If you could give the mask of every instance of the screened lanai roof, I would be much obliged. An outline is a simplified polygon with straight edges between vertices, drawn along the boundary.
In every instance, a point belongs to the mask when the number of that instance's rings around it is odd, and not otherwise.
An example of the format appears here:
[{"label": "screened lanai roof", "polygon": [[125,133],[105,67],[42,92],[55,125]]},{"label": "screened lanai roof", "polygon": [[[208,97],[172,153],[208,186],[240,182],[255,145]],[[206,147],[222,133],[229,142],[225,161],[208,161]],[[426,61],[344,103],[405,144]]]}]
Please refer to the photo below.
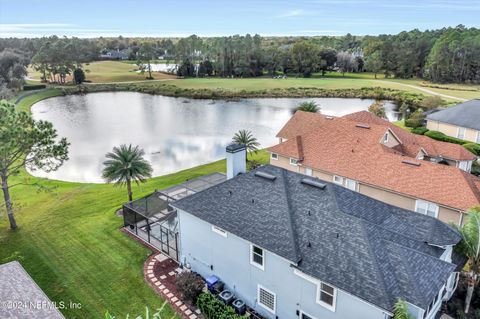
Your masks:
[{"label": "screened lanai roof", "polygon": [[149,219],[162,219],[175,211],[169,204],[177,200],[199,192],[218,184],[226,180],[225,174],[219,173],[213,173],[208,175],[202,176],[171,187],[169,188],[158,191],[139,199],[124,204],[124,206]]}]

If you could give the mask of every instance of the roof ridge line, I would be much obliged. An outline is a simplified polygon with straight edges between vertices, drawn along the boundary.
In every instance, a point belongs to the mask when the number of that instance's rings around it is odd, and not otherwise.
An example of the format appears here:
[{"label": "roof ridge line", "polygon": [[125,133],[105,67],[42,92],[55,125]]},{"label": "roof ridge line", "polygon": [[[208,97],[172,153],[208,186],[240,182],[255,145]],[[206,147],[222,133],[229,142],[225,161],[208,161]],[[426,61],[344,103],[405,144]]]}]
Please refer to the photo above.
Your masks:
[{"label": "roof ridge line", "polygon": [[[385,227],[377,223],[372,222],[357,216],[344,212],[338,205],[337,197],[336,194],[333,196],[338,209],[341,213],[349,216],[356,219],[375,226],[385,230],[392,233],[397,234],[408,239],[423,243],[427,242],[427,244],[429,243],[425,240],[421,240],[414,238],[408,236],[394,230]],[[435,220],[437,226],[439,222],[442,225],[446,225],[450,229],[454,230],[452,227],[447,224],[445,224],[439,220],[435,218],[431,217]],[[424,215],[417,212],[411,211],[409,211],[409,213],[418,214],[424,218],[426,217],[430,217],[431,216]],[[403,210],[405,209],[401,208],[383,202],[381,203],[390,206],[394,207],[392,208],[399,209]],[[356,192],[355,193],[363,196],[369,199],[373,199],[363,194]],[[335,187],[342,187],[343,189],[343,186],[337,186],[332,183],[328,182],[326,182]],[[349,191],[354,192],[354,191],[349,190]],[[430,235],[429,238],[427,239],[430,239]]]},{"label": "roof ridge line", "polygon": [[[386,290],[386,284],[385,279],[381,270],[378,264],[377,256],[372,248],[371,241],[371,239],[368,233],[365,229],[365,221],[360,219],[361,223],[361,228],[363,233],[365,237],[369,239],[367,242],[367,245],[371,255],[374,258],[375,262],[374,266],[376,269],[376,273],[382,275],[378,275],[383,285],[382,286],[382,290],[384,290],[385,295],[389,296],[388,297],[387,303],[391,303],[392,297],[387,288]],[[389,263],[390,267],[392,267],[390,261],[388,260],[386,261]],[[394,309],[390,309],[391,312]]]},{"label": "roof ridge line", "polygon": [[301,259],[302,258],[299,254],[298,243],[296,239],[297,237],[293,225],[295,219],[292,216],[293,211],[292,210],[292,206],[290,197],[288,184],[287,171],[283,169],[282,170],[282,177],[285,194],[287,205],[287,210],[289,221],[289,229],[292,234],[293,246],[297,260],[297,264]]}]

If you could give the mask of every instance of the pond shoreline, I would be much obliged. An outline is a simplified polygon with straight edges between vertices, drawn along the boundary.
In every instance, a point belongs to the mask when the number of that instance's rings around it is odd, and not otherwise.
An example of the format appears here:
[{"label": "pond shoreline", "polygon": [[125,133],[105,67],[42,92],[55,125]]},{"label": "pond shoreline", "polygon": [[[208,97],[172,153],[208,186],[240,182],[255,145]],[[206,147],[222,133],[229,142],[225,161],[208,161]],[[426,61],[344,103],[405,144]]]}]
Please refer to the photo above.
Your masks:
[{"label": "pond shoreline", "polygon": [[243,90],[239,91],[222,89],[186,89],[161,82],[149,82],[133,83],[94,84],[84,84],[76,86],[51,86],[45,91],[40,92],[36,94],[29,95],[29,101],[18,100],[21,109],[29,110],[30,106],[37,102],[46,98],[57,96],[101,92],[135,92],[173,97],[180,97],[196,99],[218,99],[233,100],[245,98],[280,98],[284,97],[297,98],[303,98],[307,97],[316,98],[352,98],[369,99],[390,100],[395,102],[399,105],[405,103],[414,109],[418,108],[425,96],[421,94],[411,93],[399,90],[376,87],[367,87],[359,89],[328,89],[317,87],[306,87],[296,88],[252,90]]}]

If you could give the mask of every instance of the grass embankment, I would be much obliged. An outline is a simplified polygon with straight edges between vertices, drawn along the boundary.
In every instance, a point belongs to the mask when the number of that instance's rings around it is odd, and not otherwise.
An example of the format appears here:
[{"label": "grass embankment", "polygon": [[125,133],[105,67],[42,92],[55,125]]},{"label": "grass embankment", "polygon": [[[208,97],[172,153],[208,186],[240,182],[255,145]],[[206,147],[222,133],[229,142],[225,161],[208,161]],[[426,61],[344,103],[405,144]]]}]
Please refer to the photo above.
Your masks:
[{"label": "grass embankment", "polygon": [[[10,179],[10,185],[20,183],[37,184],[51,191],[40,191],[33,185],[20,185],[11,189],[19,230],[10,231],[2,200],[0,208],[0,263],[4,262],[17,253],[22,257],[21,263],[32,277],[53,301],[59,301],[81,303],[82,309],[63,309],[63,314],[68,318],[101,318],[108,309],[112,314],[123,317],[127,313],[136,316],[143,312],[145,307],[156,309],[163,307],[162,319],[179,318],[143,280],[143,264],[150,251],[118,230],[124,221],[115,215],[115,211],[126,201],[126,190],[107,184],[86,184],[65,182],[33,177],[23,170],[19,175]],[[172,174],[151,179],[145,184],[133,187],[136,199],[158,189],[165,188],[199,176],[214,172],[224,172],[226,168],[225,159]],[[22,100],[19,107],[28,111],[32,103],[49,96],[59,94],[59,90],[46,90]],[[260,152],[255,158],[264,163],[268,161],[267,152]]]}]

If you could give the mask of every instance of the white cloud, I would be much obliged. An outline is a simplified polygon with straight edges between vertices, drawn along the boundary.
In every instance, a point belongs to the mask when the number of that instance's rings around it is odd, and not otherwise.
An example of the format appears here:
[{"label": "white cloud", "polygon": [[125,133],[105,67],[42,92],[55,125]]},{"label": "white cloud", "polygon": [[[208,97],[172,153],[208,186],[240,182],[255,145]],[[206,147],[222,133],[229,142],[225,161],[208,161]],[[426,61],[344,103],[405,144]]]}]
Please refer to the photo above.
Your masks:
[{"label": "white cloud", "polygon": [[286,18],[300,16],[305,14],[304,10],[300,9],[294,9],[296,10],[291,10],[279,15],[277,15],[277,18]]},{"label": "white cloud", "polygon": [[20,24],[0,24],[0,37],[6,38],[9,37],[38,37],[47,36],[55,34],[61,36],[66,35],[66,36],[89,37],[93,37],[102,34],[110,34],[119,33],[119,30],[95,29],[83,28],[72,24],[58,23],[42,23],[38,24],[32,23],[24,23]]}]

